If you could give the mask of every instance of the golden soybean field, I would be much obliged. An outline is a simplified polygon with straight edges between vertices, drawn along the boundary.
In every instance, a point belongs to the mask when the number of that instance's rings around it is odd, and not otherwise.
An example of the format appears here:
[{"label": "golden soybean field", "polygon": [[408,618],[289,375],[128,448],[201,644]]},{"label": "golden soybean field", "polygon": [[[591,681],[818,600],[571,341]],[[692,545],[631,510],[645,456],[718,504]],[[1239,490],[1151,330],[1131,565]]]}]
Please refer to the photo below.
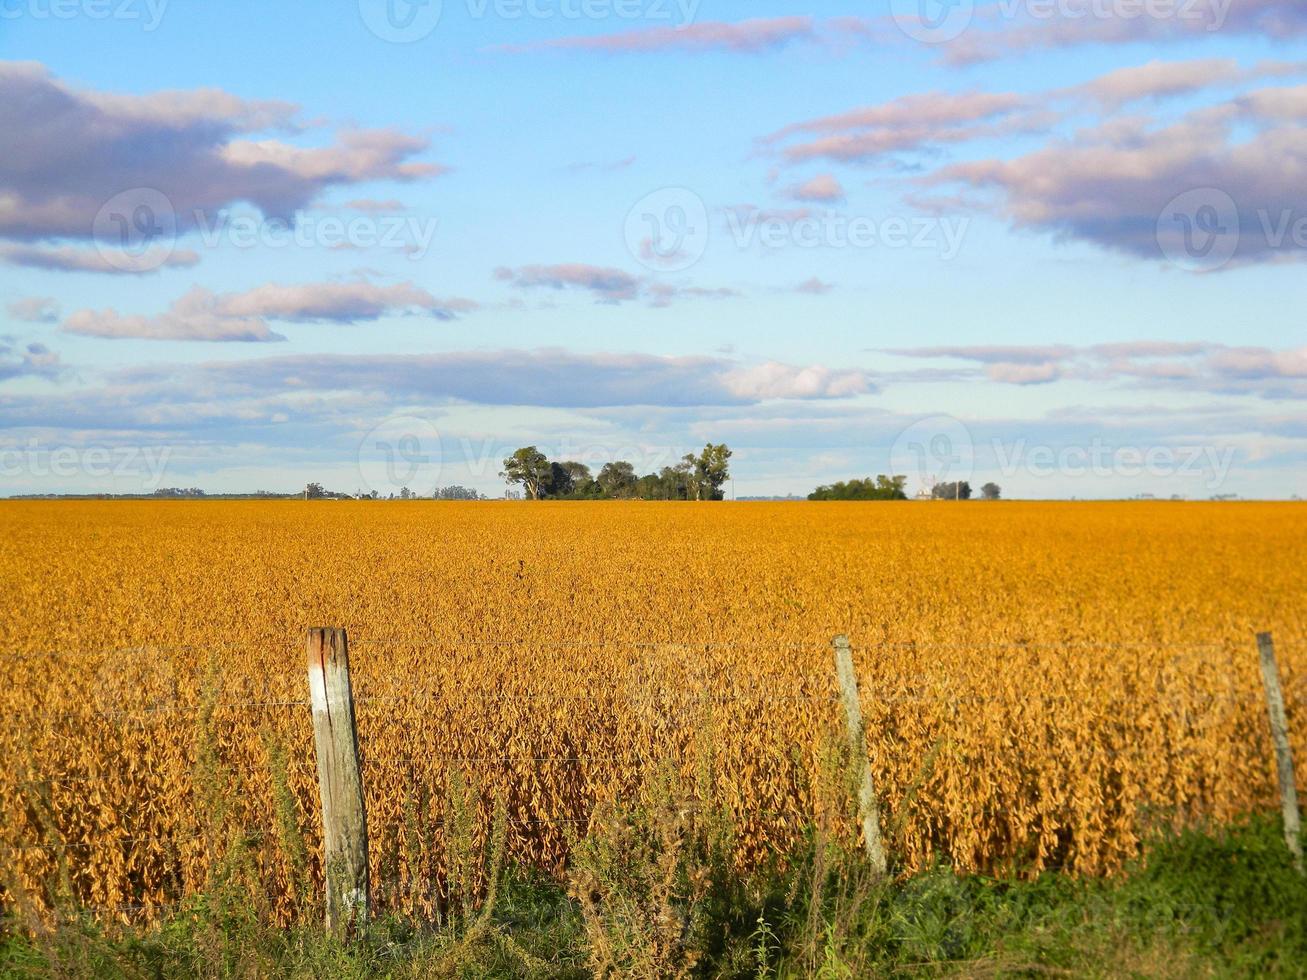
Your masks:
[{"label": "golden soybean field", "polygon": [[33,887],[64,870],[77,901],[100,910],[148,913],[199,888],[234,827],[246,828],[275,914],[289,915],[296,901],[296,857],[276,827],[288,804],[319,881],[321,836],[305,671],[305,629],[316,624],[348,627],[376,891],[383,905],[426,904],[445,867],[442,825],[451,773],[479,789],[483,822],[493,798],[506,801],[510,854],[556,871],[597,800],[632,791],[664,758],[694,772],[700,755],[711,752],[717,799],[735,814],[743,862],[794,843],[819,804],[813,782],[824,740],[841,729],[829,640],[846,632],[853,643],[871,760],[895,861],[909,871],[943,856],[960,869],[1029,874],[1050,866],[1090,875],[1117,871],[1155,826],[1217,821],[1275,807],[1274,771],[1253,633],[1274,631],[1300,775],[1307,763],[1307,505],[1290,504],[1115,503],[815,504],[180,502],[3,502],[0,643],[7,681],[0,689],[0,888]]}]

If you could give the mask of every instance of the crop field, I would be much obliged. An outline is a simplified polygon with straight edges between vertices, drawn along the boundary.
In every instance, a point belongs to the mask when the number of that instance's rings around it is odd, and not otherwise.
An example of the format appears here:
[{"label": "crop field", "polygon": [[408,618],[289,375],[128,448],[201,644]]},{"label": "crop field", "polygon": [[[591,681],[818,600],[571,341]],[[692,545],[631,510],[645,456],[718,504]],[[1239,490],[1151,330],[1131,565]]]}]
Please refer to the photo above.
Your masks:
[{"label": "crop field", "polygon": [[321,833],[305,673],[305,629],[319,624],[348,627],[376,887],[382,904],[428,906],[449,861],[444,836],[452,780],[472,786],[482,834],[495,799],[505,802],[511,856],[556,871],[598,800],[629,791],[668,758],[690,775],[710,768],[713,799],[734,814],[742,863],[794,843],[823,801],[815,780],[824,743],[842,724],[829,643],[836,633],[850,636],[862,694],[869,757],[886,816],[887,843],[900,868],[915,870],[942,856],[958,868],[1028,875],[1050,866],[1092,876],[1117,871],[1154,827],[1228,820],[1275,806],[1274,772],[1253,632],[1274,631],[1297,758],[1307,760],[1307,505],[1292,504],[1108,503],[833,504],[443,503],[426,502],[8,502],[0,504],[3,684],[0,696],[0,844],[6,891],[64,875],[75,899],[94,908],[153,910],[198,888],[235,827],[249,834],[274,912],[289,914],[297,898],[296,833],[308,844],[308,875],[320,880]]}]

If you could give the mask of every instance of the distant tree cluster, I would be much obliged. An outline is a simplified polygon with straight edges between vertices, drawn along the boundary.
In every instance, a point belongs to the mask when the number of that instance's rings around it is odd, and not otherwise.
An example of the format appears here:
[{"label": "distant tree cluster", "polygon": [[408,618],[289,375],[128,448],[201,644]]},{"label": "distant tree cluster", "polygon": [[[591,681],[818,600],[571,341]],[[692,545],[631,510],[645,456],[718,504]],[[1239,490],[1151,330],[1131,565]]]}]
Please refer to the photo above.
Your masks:
[{"label": "distant tree cluster", "polygon": [[972,495],[972,489],[968,481],[936,483],[932,489],[932,495],[933,499],[952,500],[970,500]]},{"label": "distant tree cluster", "polygon": [[162,498],[186,498],[203,497],[207,495],[204,490],[199,488],[162,488],[154,490],[152,496]]},{"label": "distant tree cluster", "polygon": [[351,495],[344,492],[325,490],[322,484],[315,482],[311,482],[307,484],[303,494],[304,499],[313,500],[332,500],[351,499]]},{"label": "distant tree cluster", "polygon": [[[905,476],[891,476],[879,475],[874,479],[856,479],[817,487],[808,497],[809,501],[874,500],[907,500]],[[972,489],[968,481],[937,483],[932,487],[931,498],[941,500],[969,500],[972,496]],[[985,500],[1000,500],[1001,489],[997,484],[989,482],[980,489]]]},{"label": "distant tree cluster", "polygon": [[458,485],[451,485],[436,488],[433,494],[433,499],[439,500],[462,501],[474,501],[484,499],[478,491]]},{"label": "distant tree cluster", "polygon": [[[931,495],[934,499],[949,500],[972,500],[973,491],[969,481],[937,483],[932,489]],[[990,501],[1000,500],[1001,496],[1001,488],[997,483],[987,482],[980,489],[982,499]]]},{"label": "distant tree cluster", "polygon": [[809,501],[842,501],[907,500],[905,489],[907,477],[878,475],[875,479],[857,479],[820,486],[807,496]]},{"label": "distant tree cluster", "polygon": [[729,462],[732,452],[725,444],[716,445],[708,443],[699,455],[687,454],[674,466],[663,467],[660,472],[638,476],[632,463],[624,461],[608,462],[594,475],[587,465],[573,461],[551,461],[534,446],[521,448],[505,459],[502,476],[510,486],[520,486],[527,499],[632,499],[655,500],[721,500],[724,496],[723,488],[729,477]]}]

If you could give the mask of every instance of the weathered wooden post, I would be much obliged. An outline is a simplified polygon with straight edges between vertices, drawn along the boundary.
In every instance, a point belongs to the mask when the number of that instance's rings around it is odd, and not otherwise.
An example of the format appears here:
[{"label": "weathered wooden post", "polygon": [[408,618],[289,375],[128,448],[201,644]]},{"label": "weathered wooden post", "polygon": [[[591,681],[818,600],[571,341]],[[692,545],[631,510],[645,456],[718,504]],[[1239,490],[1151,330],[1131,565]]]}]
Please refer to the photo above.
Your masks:
[{"label": "weathered wooden post", "polygon": [[1288,733],[1287,719],[1272,635],[1268,633],[1260,633],[1257,637],[1262,678],[1265,689],[1269,721],[1275,750],[1285,839],[1299,874],[1304,873],[1304,860],[1301,842],[1300,816],[1296,789],[1295,774]]},{"label": "weathered wooden post", "polygon": [[315,628],[308,631],[307,661],[324,832],[324,869],[326,884],[326,929],[341,936],[355,935],[367,925],[370,902],[366,813],[349,669],[347,632],[342,628]]},{"label": "weathered wooden post", "polygon": [[880,830],[880,815],[874,789],[872,773],[867,754],[857,681],[848,636],[840,635],[833,639],[836,666],[846,717],[849,740],[853,759],[860,763],[859,770],[860,783],[858,800],[859,814],[867,857],[875,873],[883,876],[887,869],[887,861]]}]

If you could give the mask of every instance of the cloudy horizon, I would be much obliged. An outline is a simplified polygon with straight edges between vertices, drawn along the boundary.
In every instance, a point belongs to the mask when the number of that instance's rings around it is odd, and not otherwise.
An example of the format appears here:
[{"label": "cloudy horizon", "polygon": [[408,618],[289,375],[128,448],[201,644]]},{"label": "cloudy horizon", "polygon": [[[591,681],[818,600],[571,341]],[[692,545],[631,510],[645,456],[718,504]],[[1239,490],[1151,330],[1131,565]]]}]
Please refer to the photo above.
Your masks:
[{"label": "cloudy horizon", "polygon": [[523,444],[591,464],[624,458],[646,473],[714,441],[731,445],[735,497],[801,494],[836,480],[901,472],[914,493],[936,480],[997,481],[1009,498],[1307,496],[1307,338],[1302,323],[1307,229],[1307,7],[1287,0],[1128,0],[830,2],[819,15],[776,1],[739,8],[717,0],[356,0],[278,5],[20,0],[0,21],[0,494],[121,492],[196,485],[213,492],[292,491],[312,480],[342,491],[462,484],[499,497],[501,457]]}]

